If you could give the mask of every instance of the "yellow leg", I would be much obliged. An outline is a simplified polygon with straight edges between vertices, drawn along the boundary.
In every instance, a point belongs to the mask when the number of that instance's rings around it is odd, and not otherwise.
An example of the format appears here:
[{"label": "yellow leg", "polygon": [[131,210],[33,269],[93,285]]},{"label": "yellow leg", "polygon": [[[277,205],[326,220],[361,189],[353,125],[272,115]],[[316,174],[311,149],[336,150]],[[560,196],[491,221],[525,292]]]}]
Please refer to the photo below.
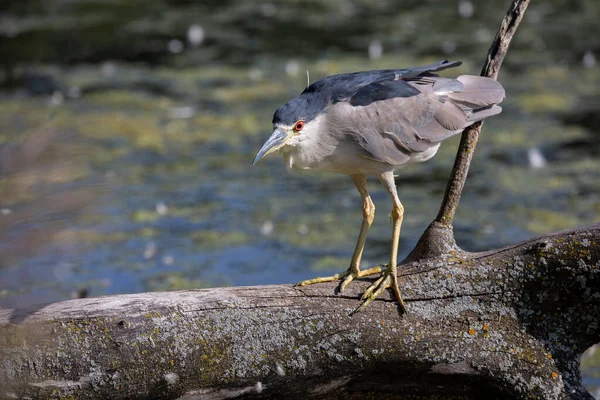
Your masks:
[{"label": "yellow leg", "polygon": [[353,182],[360,194],[363,202],[363,220],[358,238],[350,265],[349,269],[342,273],[327,277],[321,277],[303,281],[297,285],[302,286],[310,284],[328,282],[343,279],[339,289],[341,293],[351,281],[357,278],[382,272],[382,268],[378,266],[364,271],[360,271],[360,264],[368,232],[374,218],[375,212],[375,206],[371,199],[367,189],[367,183],[366,176],[362,175],[352,176]]},{"label": "yellow leg", "polygon": [[403,217],[404,209],[398,197],[394,179],[392,172],[386,172],[380,178],[381,181],[391,195],[393,202],[392,217],[393,223],[392,242],[390,254],[390,262],[380,278],[369,287],[362,296],[363,303],[354,312],[359,312],[365,308],[387,288],[392,288],[395,296],[400,306],[402,313],[406,313],[406,307],[403,300],[398,286],[397,275],[397,255],[400,233]]}]

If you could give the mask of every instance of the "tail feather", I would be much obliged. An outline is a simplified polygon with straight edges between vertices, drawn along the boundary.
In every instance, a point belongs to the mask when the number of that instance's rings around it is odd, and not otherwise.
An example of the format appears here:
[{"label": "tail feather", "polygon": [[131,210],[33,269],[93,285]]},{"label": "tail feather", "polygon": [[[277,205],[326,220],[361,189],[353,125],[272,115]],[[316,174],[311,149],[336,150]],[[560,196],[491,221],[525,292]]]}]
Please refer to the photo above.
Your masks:
[{"label": "tail feather", "polygon": [[492,107],[481,108],[473,111],[473,113],[469,115],[468,120],[470,122],[474,122],[479,121],[492,116],[496,115],[502,112],[502,107],[495,105],[490,106]]},{"label": "tail feather", "polygon": [[463,75],[454,80],[455,84],[446,79],[440,79],[436,93],[447,97],[449,101],[445,101],[443,105],[436,110],[431,121],[420,129],[420,134],[432,142],[438,142],[458,133],[475,122],[500,113],[503,109],[496,104],[504,99],[505,93],[503,87],[496,81],[492,79],[478,76]]},{"label": "tail feather", "polygon": [[501,102],[505,96],[505,91],[501,84],[491,78],[469,75],[463,75],[455,78],[465,86],[462,91],[449,94],[449,98],[454,102],[458,104],[472,109],[476,109],[484,107],[488,107]]}]

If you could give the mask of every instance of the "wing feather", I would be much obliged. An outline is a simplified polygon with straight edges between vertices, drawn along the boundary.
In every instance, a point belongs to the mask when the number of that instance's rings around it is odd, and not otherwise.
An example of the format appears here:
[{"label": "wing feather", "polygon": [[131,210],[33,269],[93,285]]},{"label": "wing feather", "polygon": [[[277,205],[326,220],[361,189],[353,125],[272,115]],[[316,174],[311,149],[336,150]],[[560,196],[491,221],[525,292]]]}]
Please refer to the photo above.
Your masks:
[{"label": "wing feather", "polygon": [[409,97],[419,95],[421,92],[416,88],[405,81],[401,80],[399,81],[390,81],[374,82],[363,87],[358,90],[355,95],[349,99],[349,103],[354,106],[365,106],[374,102],[397,97]]},{"label": "wing feather", "polygon": [[[469,125],[468,121],[468,117],[462,109],[455,103],[451,101],[447,101],[437,109],[434,115],[434,120],[442,127],[448,131],[453,131],[460,130]],[[427,132],[423,132],[425,137],[428,137]]]},{"label": "wing feather", "polygon": [[[443,61],[414,69],[374,71],[336,76],[326,85],[322,83],[322,90],[329,90],[331,95],[327,113],[330,124],[329,130],[340,136],[350,137],[359,146],[360,154],[369,159],[394,165],[404,164],[417,154],[425,152],[438,145],[443,140],[460,132],[474,122],[499,113],[502,109],[496,105],[504,99],[504,90],[498,82],[488,78],[466,75],[460,76],[456,79],[443,78],[431,73],[460,65],[460,62]],[[416,157],[422,161],[428,157]]]}]

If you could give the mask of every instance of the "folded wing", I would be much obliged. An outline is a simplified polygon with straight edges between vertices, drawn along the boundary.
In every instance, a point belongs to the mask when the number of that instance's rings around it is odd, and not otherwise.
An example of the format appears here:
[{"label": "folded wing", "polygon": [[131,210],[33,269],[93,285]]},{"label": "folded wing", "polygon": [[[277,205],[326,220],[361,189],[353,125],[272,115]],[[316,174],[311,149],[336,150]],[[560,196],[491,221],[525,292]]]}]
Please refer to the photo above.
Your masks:
[{"label": "folded wing", "polygon": [[[333,105],[331,110],[332,130],[337,126],[351,126],[352,135],[364,150],[369,158],[394,165],[404,164],[415,153],[423,152],[445,139],[458,133],[475,122],[500,113],[501,109],[497,104],[503,100],[505,93],[503,87],[495,80],[479,76],[463,75],[455,79],[441,78],[430,72],[453,66],[457,63],[442,62],[409,70],[400,70],[393,78],[372,82],[360,88],[349,98]],[[340,124],[338,119],[345,119],[344,123]]]}]

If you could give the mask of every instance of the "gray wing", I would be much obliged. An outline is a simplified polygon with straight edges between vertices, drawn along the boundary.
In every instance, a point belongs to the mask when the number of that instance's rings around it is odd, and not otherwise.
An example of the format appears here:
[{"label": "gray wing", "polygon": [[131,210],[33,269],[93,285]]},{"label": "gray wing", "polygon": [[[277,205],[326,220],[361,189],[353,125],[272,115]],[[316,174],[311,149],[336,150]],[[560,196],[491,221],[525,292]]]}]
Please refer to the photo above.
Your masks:
[{"label": "gray wing", "polygon": [[365,86],[346,102],[334,104],[329,112],[332,130],[344,127],[343,135],[351,135],[365,152],[366,157],[382,162],[397,165],[405,163],[416,153],[421,153],[436,145],[443,140],[458,133],[475,122],[501,112],[501,108],[495,105],[504,99],[504,89],[497,81],[487,78],[467,75],[453,79],[441,78],[434,76],[419,76],[413,79],[378,82]]}]

